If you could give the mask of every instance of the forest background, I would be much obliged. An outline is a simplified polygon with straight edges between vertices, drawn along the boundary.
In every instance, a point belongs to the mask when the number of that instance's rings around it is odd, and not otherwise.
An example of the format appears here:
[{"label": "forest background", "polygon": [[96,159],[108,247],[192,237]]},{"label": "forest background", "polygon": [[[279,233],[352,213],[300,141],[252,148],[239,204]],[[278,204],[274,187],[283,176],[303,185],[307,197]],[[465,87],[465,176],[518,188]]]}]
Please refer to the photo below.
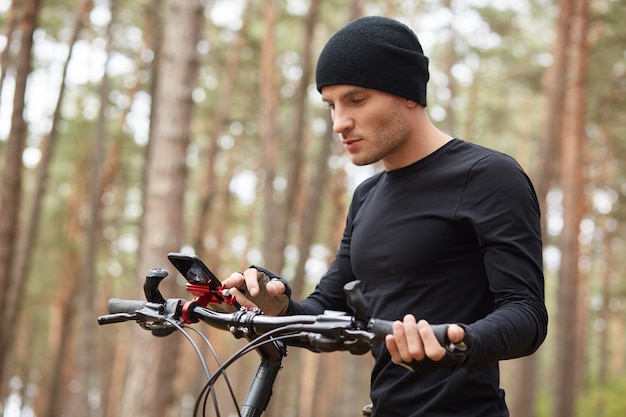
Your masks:
[{"label": "forest background", "polygon": [[[523,165],[535,184],[543,210],[547,302],[551,317],[548,340],[534,356],[502,363],[502,380],[513,417],[626,416],[624,240],[626,177],[626,57],[626,0],[379,0],[140,0],[0,0],[0,309],[0,416],[187,416],[203,381],[200,366],[180,334],[159,339],[131,324],[99,327],[95,317],[105,313],[108,297],[138,298],[147,269],[169,266],[165,255],[172,251],[195,252],[222,278],[253,263],[262,264],[291,280],[296,298],[307,295],[333,258],[353,188],[381,166],[354,168],[331,132],[328,112],[314,87],[313,70],[320,48],[335,31],[357,16],[379,14],[401,19],[416,31],[432,64],[428,112],[437,124],[452,135],[511,154]],[[355,416],[368,401],[370,355],[318,354],[291,349],[275,388],[268,416]],[[230,376],[242,396],[257,359],[245,357]],[[223,360],[241,345],[228,334],[207,330]],[[165,297],[186,297],[183,284],[173,274],[163,282]]]}]

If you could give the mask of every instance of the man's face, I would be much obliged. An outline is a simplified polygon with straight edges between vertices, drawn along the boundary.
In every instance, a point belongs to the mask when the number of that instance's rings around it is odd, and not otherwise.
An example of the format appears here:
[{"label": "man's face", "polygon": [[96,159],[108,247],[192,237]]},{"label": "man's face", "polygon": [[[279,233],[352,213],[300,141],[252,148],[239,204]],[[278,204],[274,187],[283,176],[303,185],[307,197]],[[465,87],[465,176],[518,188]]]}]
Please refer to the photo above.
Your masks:
[{"label": "man's face", "polygon": [[394,169],[388,164],[399,158],[409,144],[410,128],[407,122],[405,99],[394,95],[376,90],[348,85],[333,85],[322,88],[322,99],[329,105],[333,122],[333,130],[340,136],[352,162],[359,166],[374,163],[382,160],[385,165],[386,169]]}]

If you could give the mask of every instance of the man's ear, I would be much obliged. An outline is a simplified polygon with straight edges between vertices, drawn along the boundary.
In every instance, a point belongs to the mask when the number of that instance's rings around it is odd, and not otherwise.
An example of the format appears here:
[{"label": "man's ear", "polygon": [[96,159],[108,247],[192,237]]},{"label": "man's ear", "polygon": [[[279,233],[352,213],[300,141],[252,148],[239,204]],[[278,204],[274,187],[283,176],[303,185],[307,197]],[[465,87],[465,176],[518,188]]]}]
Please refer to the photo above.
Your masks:
[{"label": "man's ear", "polygon": [[417,106],[418,104],[418,103],[412,100],[408,99],[404,99],[405,101],[405,105],[409,108],[413,108]]}]

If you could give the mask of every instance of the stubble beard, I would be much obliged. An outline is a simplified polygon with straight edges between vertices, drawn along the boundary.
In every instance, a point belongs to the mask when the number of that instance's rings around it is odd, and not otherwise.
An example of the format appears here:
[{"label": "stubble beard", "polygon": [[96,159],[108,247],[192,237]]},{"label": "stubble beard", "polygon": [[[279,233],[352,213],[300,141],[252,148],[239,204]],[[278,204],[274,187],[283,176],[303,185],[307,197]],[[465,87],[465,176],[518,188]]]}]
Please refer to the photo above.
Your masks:
[{"label": "stubble beard", "polygon": [[373,135],[369,135],[366,139],[366,144],[371,145],[371,148],[365,149],[362,155],[356,154],[351,154],[350,157],[353,164],[357,166],[363,166],[372,164],[380,161],[391,154],[397,152],[404,146],[408,139],[410,133],[410,129],[404,116],[399,110],[393,109],[389,117],[384,124],[380,125],[378,129],[375,130]]}]

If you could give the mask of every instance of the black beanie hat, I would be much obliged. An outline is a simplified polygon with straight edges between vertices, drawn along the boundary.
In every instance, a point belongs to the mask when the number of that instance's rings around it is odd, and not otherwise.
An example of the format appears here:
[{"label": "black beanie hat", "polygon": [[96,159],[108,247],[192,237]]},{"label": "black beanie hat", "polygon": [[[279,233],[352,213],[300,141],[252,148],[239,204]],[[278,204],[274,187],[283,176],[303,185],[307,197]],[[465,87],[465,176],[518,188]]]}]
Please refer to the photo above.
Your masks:
[{"label": "black beanie hat", "polygon": [[322,88],[329,85],[348,84],[383,91],[412,100],[426,107],[426,86],[429,79],[428,59],[424,54],[418,38],[409,27],[395,20],[378,16],[369,16],[354,20],[331,37],[322,51],[317,64],[316,75],[317,90],[321,92]]}]

